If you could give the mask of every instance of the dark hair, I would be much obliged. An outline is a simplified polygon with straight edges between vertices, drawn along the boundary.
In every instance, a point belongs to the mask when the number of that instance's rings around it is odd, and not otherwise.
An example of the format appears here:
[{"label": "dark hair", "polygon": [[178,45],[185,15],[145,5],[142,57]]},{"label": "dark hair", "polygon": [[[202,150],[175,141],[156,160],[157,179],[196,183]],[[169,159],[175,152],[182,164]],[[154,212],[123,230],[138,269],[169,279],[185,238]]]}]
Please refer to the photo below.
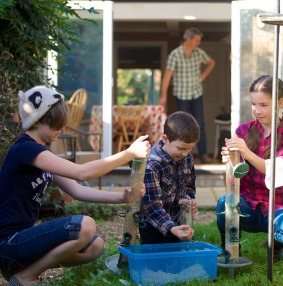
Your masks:
[{"label": "dark hair", "polygon": [[[262,92],[267,94],[271,96],[272,98],[272,93],[273,77],[269,75],[263,75],[258,78],[251,84],[250,89],[249,88],[250,93],[257,92]],[[253,152],[257,152],[259,147],[260,137],[257,126],[254,124],[252,126],[244,139],[249,149]],[[283,83],[281,79],[278,79],[277,83],[278,87],[278,100],[282,98],[283,98]],[[264,151],[264,157],[265,159],[270,158],[270,152],[271,146],[267,145]],[[278,133],[277,140],[277,150],[278,152],[281,148],[281,142],[282,138],[281,133]],[[279,121],[279,126],[283,127],[283,121]]]},{"label": "dark hair", "polygon": [[62,100],[60,100],[54,104],[45,114],[44,116],[40,118],[39,122],[42,124],[47,124],[51,129],[58,130],[62,129],[67,125],[68,121],[68,107],[66,103]]},{"label": "dark hair", "polygon": [[164,133],[168,138],[169,142],[176,141],[174,140],[179,140],[188,143],[196,143],[199,141],[200,135],[200,129],[198,124],[194,117],[186,112],[178,111],[168,116],[165,122],[164,129]]},{"label": "dark hair", "polygon": [[[273,77],[270,75],[263,75],[258,78],[251,84],[250,89],[249,88],[250,93],[255,92],[263,92],[271,95],[272,97],[272,93]],[[278,99],[283,98],[283,83],[281,79],[278,79]]]}]

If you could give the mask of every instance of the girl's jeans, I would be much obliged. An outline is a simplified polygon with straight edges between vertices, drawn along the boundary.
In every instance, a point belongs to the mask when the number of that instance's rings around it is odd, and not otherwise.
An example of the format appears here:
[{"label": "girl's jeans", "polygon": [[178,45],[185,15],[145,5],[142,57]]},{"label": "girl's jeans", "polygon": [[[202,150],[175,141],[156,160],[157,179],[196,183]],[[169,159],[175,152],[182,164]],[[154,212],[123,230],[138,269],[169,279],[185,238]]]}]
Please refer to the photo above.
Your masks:
[{"label": "girl's jeans", "polygon": [[18,232],[7,238],[0,241],[0,269],[15,273],[25,268],[42,257],[48,252],[58,246],[70,240],[74,240],[78,239],[79,232],[81,228],[82,215],[77,215],[57,219],[46,222]]},{"label": "girl's jeans", "polygon": [[[268,232],[268,216],[264,217],[261,212],[259,208],[256,208],[256,210],[251,209],[250,204],[246,202],[244,198],[240,196],[240,212],[243,214],[247,214],[250,216],[244,217],[240,216],[240,230],[243,230],[247,232],[257,233],[258,232]],[[274,218],[274,240],[280,243],[283,244],[283,209],[275,211]],[[223,235],[225,232],[225,214],[219,214],[225,211],[225,205],[226,195],[220,197],[216,206],[217,220],[219,230]]]}]

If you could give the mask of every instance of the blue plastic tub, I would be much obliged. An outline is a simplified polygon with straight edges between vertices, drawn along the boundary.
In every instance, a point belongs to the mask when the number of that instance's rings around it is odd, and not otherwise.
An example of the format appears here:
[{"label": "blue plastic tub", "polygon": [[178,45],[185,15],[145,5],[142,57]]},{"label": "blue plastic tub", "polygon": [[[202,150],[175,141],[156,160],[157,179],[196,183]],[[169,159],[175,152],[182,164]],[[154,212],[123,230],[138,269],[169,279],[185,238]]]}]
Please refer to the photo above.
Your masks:
[{"label": "blue plastic tub", "polygon": [[179,243],[161,244],[135,245],[127,247],[120,246],[119,251],[128,257],[130,274],[131,280],[135,283],[143,285],[163,285],[168,283],[183,282],[189,281],[194,279],[207,280],[216,278],[217,270],[217,256],[222,253],[222,249],[210,244],[202,242],[183,242]]}]

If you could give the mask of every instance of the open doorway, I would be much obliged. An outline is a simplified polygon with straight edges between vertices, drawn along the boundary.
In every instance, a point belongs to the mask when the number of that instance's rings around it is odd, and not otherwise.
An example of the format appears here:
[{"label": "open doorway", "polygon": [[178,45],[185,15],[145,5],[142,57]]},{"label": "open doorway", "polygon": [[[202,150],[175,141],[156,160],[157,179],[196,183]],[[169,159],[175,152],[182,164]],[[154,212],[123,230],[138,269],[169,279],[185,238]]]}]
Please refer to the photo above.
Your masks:
[{"label": "open doorway", "polygon": [[115,46],[115,55],[114,59],[115,63],[115,82],[113,103],[120,105],[157,105],[160,94],[161,77],[166,63],[166,57],[167,47],[165,43],[159,42],[137,42],[133,43],[127,42],[117,42]]},{"label": "open doorway", "polygon": [[123,69],[119,68],[117,71],[117,105],[157,105],[160,95],[161,73],[161,69]]}]

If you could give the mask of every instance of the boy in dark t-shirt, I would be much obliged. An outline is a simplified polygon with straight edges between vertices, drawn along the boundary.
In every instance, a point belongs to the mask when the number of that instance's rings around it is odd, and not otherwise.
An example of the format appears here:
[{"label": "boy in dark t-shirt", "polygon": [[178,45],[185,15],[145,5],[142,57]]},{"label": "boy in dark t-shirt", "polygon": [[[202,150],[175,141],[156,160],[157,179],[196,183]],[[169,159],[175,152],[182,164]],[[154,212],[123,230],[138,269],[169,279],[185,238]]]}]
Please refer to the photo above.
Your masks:
[{"label": "boy in dark t-shirt", "polygon": [[79,165],[61,158],[51,153],[45,144],[55,141],[67,123],[68,115],[68,108],[64,100],[64,96],[52,89],[45,86],[37,86],[25,92],[19,91],[19,110],[23,127],[25,132],[10,148],[4,161],[0,173],[0,268],[3,275],[9,281],[9,285],[30,285],[37,284],[37,277],[43,272],[50,268],[61,266],[73,266],[91,262],[102,255],[104,247],[104,242],[96,233],[96,226],[94,221],[90,216],[78,215],[55,219],[38,225],[34,225],[37,219],[40,206],[48,187],[52,182],[75,199],[87,202],[106,203],[120,203],[129,201],[130,188],[125,188],[124,192],[111,193],[80,185],[77,181],[86,181],[100,176],[136,158],[146,158],[149,154],[150,145],[146,136],[141,136],[126,150],[104,159],[89,162]]}]

